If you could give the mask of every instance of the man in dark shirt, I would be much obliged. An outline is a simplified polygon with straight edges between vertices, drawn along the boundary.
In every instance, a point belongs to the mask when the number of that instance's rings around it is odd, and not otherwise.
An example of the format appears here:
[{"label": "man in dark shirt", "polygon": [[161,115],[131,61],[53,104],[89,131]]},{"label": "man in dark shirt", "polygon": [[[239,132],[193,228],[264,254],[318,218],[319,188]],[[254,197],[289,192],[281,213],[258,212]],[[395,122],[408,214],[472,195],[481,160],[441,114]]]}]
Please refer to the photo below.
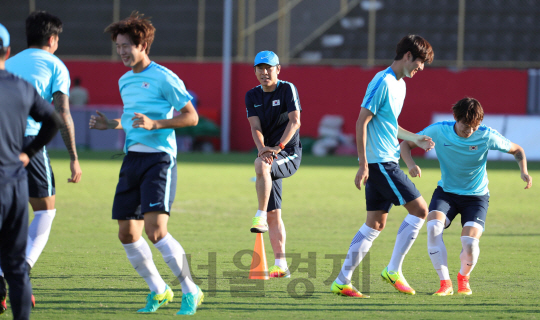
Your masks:
[{"label": "man in dark shirt", "polygon": [[302,151],[299,134],[301,108],[298,93],[295,86],[289,82],[278,80],[278,75],[281,69],[278,57],[273,51],[262,51],[255,56],[254,67],[255,73],[260,85],[248,91],[245,98],[248,120],[250,124],[252,136],[258,151],[258,156],[255,161],[256,181],[256,188],[258,200],[258,210],[252,222],[251,233],[263,233],[268,231],[275,258],[275,265],[269,268],[269,277],[291,277],[285,257],[285,248],[286,234],[284,225],[281,217],[282,179],[292,176],[298,169],[301,161]]},{"label": "man in dark shirt", "polygon": [[[0,261],[4,276],[10,287],[10,298],[14,319],[29,319],[30,311],[32,304],[32,290],[29,280],[25,257],[28,229],[28,195],[27,174],[24,168],[29,162],[30,158],[55,136],[61,122],[60,118],[54,111],[51,105],[43,100],[31,84],[5,71],[5,60],[9,57],[10,51],[9,43],[10,39],[8,31],[0,23],[0,111],[3,115],[0,120]],[[28,114],[44,124],[33,142],[23,149],[23,141]],[[0,278],[0,300],[0,314],[6,310],[5,298],[6,294],[4,280]]]}]

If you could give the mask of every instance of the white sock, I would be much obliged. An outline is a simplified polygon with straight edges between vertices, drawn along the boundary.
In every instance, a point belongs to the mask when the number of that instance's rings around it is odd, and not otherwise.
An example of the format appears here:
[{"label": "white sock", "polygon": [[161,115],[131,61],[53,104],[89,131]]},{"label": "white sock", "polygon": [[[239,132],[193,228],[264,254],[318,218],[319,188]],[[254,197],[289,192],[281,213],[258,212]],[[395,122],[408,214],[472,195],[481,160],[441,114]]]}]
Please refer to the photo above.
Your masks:
[{"label": "white sock", "polygon": [[165,293],[166,288],[166,284],[161,277],[152,259],[152,253],[147,242],[141,237],[138,241],[128,244],[123,244],[125,250],[128,258],[132,265],[138,273],[146,282],[151,290],[157,294]]},{"label": "white sock", "polygon": [[265,219],[267,219],[267,212],[265,211],[258,210],[255,216],[256,217],[261,217]]},{"label": "white sock", "polygon": [[183,248],[178,241],[177,241],[168,233],[166,236],[156,243],[154,245],[161,253],[165,261],[175,276],[181,283],[183,293],[194,293],[198,291],[196,284],[193,281],[190,272],[189,265],[187,261],[186,254]]},{"label": "white sock", "polygon": [[479,239],[474,238],[466,236],[461,236],[462,246],[462,251],[460,255],[461,265],[460,274],[464,276],[469,276],[472,271],[478,260],[479,255],[480,251],[479,244]]},{"label": "white sock", "polygon": [[390,262],[388,266],[388,271],[392,271],[401,273],[402,269],[402,264],[405,256],[414,242],[424,222],[424,219],[419,218],[410,214],[408,214],[405,218],[400,227],[397,234],[396,239],[395,245]]},{"label": "white sock", "polygon": [[56,208],[51,210],[43,210],[35,211],[34,214],[35,216],[30,225],[28,230],[28,234],[26,252],[26,260],[30,267],[34,266],[43,250],[48,240],[50,233],[53,219],[55,218]]},{"label": "white sock", "polygon": [[372,245],[373,241],[376,239],[380,232],[367,226],[365,223],[359,230],[351,242],[351,244],[339,275],[335,280],[339,285],[350,284],[353,273],[367,253]]},{"label": "white sock", "polygon": [[427,222],[428,244],[428,253],[434,267],[436,271],[439,276],[440,280],[450,280],[448,268],[447,257],[447,251],[443,239],[444,222],[439,220],[432,220]]},{"label": "white sock", "polygon": [[288,269],[288,265],[286,259],[284,258],[280,258],[282,259],[275,259],[275,265],[279,267],[283,270],[286,271]]}]

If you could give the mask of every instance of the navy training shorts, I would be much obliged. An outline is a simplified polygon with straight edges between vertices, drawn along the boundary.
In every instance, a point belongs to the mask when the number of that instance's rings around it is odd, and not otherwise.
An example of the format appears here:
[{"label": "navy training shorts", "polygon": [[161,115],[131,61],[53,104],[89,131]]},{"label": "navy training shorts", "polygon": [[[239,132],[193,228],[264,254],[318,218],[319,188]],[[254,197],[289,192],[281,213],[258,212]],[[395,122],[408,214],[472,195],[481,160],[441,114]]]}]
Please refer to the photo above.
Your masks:
[{"label": "navy training shorts", "polygon": [[[55,181],[53,172],[50,164],[50,160],[45,146],[31,158],[29,163],[26,167],[28,179],[28,191],[29,197],[36,198],[40,198],[49,197],[55,195]],[[24,147],[28,146],[35,138],[37,136],[26,136],[24,139]]]},{"label": "navy training shorts", "polygon": [[272,187],[267,208],[267,212],[277,209],[281,209],[282,197],[282,179],[292,176],[298,169],[300,165],[302,156],[302,147],[296,147],[294,148],[287,148],[278,153],[272,164],[271,169]]},{"label": "navy training shorts", "polygon": [[403,205],[422,196],[414,184],[400,168],[398,163],[392,162],[386,162],[384,163],[378,163],[368,164],[369,172],[369,176],[365,187],[366,205],[367,211],[383,211],[388,212],[393,205]]},{"label": "navy training shorts", "polygon": [[474,222],[480,224],[484,229],[489,203],[489,194],[480,196],[468,195],[460,195],[443,191],[442,187],[438,186],[434,192],[429,207],[429,211],[439,211],[445,214],[450,223],[445,227],[448,228],[455,217],[459,214],[461,214],[461,223],[463,227],[468,222]]},{"label": "navy training shorts", "polygon": [[120,172],[119,179],[113,205],[113,213],[112,218],[119,220],[140,220],[144,219],[144,213],[149,212],[164,212],[170,214],[170,209],[173,203],[176,191],[177,173],[176,159],[170,155],[164,152],[155,153],[129,152],[124,158]]}]

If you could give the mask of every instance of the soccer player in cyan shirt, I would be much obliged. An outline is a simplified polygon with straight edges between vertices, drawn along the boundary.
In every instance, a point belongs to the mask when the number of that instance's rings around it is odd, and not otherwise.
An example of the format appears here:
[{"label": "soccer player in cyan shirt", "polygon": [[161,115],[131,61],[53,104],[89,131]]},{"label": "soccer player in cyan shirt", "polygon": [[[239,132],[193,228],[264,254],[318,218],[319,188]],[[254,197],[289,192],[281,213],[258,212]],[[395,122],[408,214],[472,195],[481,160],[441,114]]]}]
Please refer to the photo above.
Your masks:
[{"label": "soccer player in cyan shirt", "polygon": [[[462,250],[460,256],[461,268],[457,276],[458,294],[471,295],[472,291],[469,284],[469,277],[479,258],[479,240],[484,230],[489,201],[488,179],[486,170],[487,154],[489,150],[496,150],[514,155],[521,172],[521,179],[527,183],[525,189],[532,187],[532,177],[528,174],[526,157],[523,148],[507,139],[495,130],[482,124],[484,113],[479,101],[472,98],[464,98],[453,106],[454,121],[438,122],[429,126],[420,132],[431,137],[436,144],[435,148],[440,165],[441,177],[431,199],[427,224],[428,234],[428,252],[434,267],[440,277],[440,289],[433,295],[444,296],[453,295],[453,287],[449,275],[447,260],[447,252],[443,239],[443,230],[448,227],[457,214],[461,214],[462,230],[461,234]],[[407,166],[412,177],[421,176],[421,170],[414,162],[410,150],[418,146],[413,142],[405,141],[401,143],[401,155]]]},{"label": "soccer player in cyan shirt", "polygon": [[[33,85],[44,100],[54,104],[55,109],[64,121],[60,128],[60,132],[70,156],[70,162],[71,178],[67,178],[68,183],[76,183],[80,181],[82,173],[79,163],[76,147],[74,126],[69,107],[69,97],[70,78],[68,70],[61,60],[54,55],[59,46],[59,35],[63,30],[61,19],[44,11],[36,11],[29,15],[26,21],[26,33],[28,48],[19,53],[6,61],[6,70],[19,76]],[[26,168],[28,172],[29,201],[34,212],[34,218],[29,227],[26,259],[29,268],[33,268],[44,248],[48,240],[51,231],[52,223],[56,213],[55,202],[55,179],[46,148],[44,146],[31,160]],[[30,144],[36,137],[41,127],[41,123],[29,116],[24,140],[26,145]]]},{"label": "soccer player in cyan shirt", "polygon": [[[141,235],[144,228],[149,239],[161,253],[166,263],[181,283],[183,295],[181,309],[177,314],[190,315],[196,312],[197,306],[201,304],[204,296],[201,290],[192,280],[183,247],[168,233],[167,224],[176,191],[177,168],[176,163],[177,152],[174,128],[192,126],[198,124],[198,116],[191,102],[192,97],[188,93],[182,81],[170,70],[150,60],[148,56],[154,37],[155,29],[150,20],[135,12],[125,19],[110,25],[104,30],[109,33],[125,66],[133,68],[119,79],[119,87],[124,106],[124,110],[121,119],[108,120],[102,113],[98,112],[98,116],[92,116],[89,124],[91,129],[123,129],[126,134],[124,150],[126,154],[121,169],[113,206],[113,219],[118,220],[120,241],[123,245],[129,260],[138,273],[147,283],[151,292],[148,296],[146,306],[137,311],[143,313],[154,312],[162,305],[172,301],[174,295],[172,290],[162,279],[153,261],[150,247]],[[173,117],[173,109],[181,111],[180,115]]]},{"label": "soccer player in cyan shirt", "polygon": [[402,109],[405,96],[405,86],[404,77],[412,77],[424,68],[424,63],[431,63],[433,59],[433,51],[431,46],[422,36],[410,35],[401,39],[397,46],[394,61],[390,67],[376,74],[373,80],[369,83],[356,126],[356,137],[359,161],[359,168],[355,180],[356,187],[361,190],[361,183],[365,185],[367,217],[366,222],[359,230],[352,241],[340,273],[330,288],[335,294],[362,298],[366,296],[359,292],[351,283],[352,274],[370,248],[374,240],[384,228],[391,205],[403,205],[409,213],[405,218],[398,231],[394,249],[390,262],[380,275],[400,292],[408,294],[415,294],[415,290],[409,286],[401,271],[403,261],[406,254],[414,242],[427,214],[427,204],[414,185],[399,167],[399,139],[414,141],[425,150],[433,149],[433,143],[428,136],[414,134],[401,128],[398,124],[397,119]]}]

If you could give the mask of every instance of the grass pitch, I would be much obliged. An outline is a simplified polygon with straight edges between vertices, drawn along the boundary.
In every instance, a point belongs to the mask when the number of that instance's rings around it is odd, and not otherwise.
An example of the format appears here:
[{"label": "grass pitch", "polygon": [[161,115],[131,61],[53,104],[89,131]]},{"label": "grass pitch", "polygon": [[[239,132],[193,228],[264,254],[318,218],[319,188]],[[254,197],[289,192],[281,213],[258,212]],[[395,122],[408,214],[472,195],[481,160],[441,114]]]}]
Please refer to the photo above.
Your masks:
[{"label": "grass pitch", "polygon": [[[439,281],[427,253],[427,233],[424,227],[405,260],[403,270],[408,281],[417,291],[416,297],[404,295],[380,280],[380,273],[390,259],[397,230],[406,214],[402,206],[391,209],[386,228],[371,247],[369,263],[360,267],[358,288],[369,293],[372,299],[357,299],[335,296],[328,291],[342,262],[335,263],[332,255],[345,255],[352,238],[365,220],[364,193],[353,187],[357,164],[354,157],[304,158],[300,171],[284,182],[283,217],[287,232],[287,252],[303,259],[290,279],[246,281],[249,264],[255,236],[248,231],[257,206],[254,185],[253,154],[210,155],[181,153],[178,158],[178,185],[168,229],[191,256],[192,272],[207,297],[195,316],[202,318],[264,319],[327,318],[351,319],[356,318],[416,319],[451,318],[540,318],[537,276],[540,272],[538,253],[540,216],[537,202],[540,185],[540,163],[529,163],[529,172],[536,179],[532,189],[524,191],[517,163],[488,162],[491,197],[485,232],[480,242],[481,252],[479,261],[471,276],[472,296],[432,297],[432,293],[438,289]],[[83,176],[80,184],[68,184],[69,166],[65,153],[51,153],[56,180],[57,194],[57,212],[48,244],[32,272],[31,279],[37,304],[32,313],[32,319],[169,319],[180,309],[181,289],[156,249],[151,245],[155,262],[164,279],[175,291],[175,300],[155,313],[139,315],[134,312],[144,306],[148,289],[143,279],[133,270],[117,237],[117,222],[111,219],[111,208],[122,158],[111,159],[112,153],[81,152],[80,158]],[[457,291],[456,277],[460,266],[460,225],[458,217],[445,233],[450,273]],[[417,160],[423,170],[421,179],[412,179],[428,203],[440,177],[437,161]],[[268,234],[264,236],[269,266],[274,262]],[[0,319],[12,318],[9,310]]]}]

